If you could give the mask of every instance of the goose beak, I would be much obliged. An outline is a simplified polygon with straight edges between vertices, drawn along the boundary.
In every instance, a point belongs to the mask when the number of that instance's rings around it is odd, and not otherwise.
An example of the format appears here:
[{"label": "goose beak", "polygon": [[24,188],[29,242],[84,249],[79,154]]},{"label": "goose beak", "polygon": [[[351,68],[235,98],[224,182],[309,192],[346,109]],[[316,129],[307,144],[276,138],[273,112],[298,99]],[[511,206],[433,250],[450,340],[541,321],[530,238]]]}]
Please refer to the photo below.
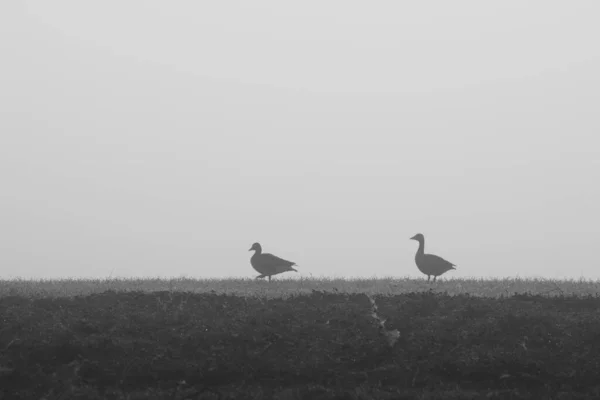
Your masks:
[{"label": "goose beak", "polygon": [[408,240],[416,240],[416,235],[412,237]]},{"label": "goose beak", "polygon": [[252,251],[254,249],[252,248],[251,248],[247,251]]}]

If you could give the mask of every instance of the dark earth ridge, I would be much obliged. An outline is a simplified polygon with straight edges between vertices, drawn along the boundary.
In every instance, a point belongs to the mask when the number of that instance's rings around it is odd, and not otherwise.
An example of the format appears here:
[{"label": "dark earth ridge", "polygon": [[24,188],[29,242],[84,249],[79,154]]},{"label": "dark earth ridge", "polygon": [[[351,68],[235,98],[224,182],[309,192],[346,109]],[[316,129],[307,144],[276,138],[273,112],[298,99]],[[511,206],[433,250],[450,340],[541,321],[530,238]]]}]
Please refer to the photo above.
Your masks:
[{"label": "dark earth ridge", "polygon": [[87,296],[31,299],[16,296],[0,297],[0,399],[64,398],[74,399],[169,398],[179,399],[310,398],[425,398],[600,398],[600,297],[517,295],[497,299],[464,295],[454,296],[432,293],[414,293],[391,296],[374,296],[387,329],[399,329],[401,337],[391,349],[378,330],[366,295],[323,292],[274,299],[188,292],[107,292]]}]

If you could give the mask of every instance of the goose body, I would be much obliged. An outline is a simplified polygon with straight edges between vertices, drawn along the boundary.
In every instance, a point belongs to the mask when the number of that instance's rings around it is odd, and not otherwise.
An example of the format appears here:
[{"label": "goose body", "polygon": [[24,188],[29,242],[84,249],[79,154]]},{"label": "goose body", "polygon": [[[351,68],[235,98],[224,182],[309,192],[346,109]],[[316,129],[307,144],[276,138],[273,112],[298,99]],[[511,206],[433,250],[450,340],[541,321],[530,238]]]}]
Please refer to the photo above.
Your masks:
[{"label": "goose body", "polygon": [[428,276],[428,283],[433,275],[435,283],[437,277],[450,270],[456,269],[454,264],[438,256],[431,254],[424,254],[424,244],[425,240],[423,235],[419,233],[409,239],[415,240],[419,242],[419,247],[415,256],[415,261],[418,268],[422,273]]},{"label": "goose body", "polygon": [[260,275],[255,279],[267,277],[271,282],[271,277],[284,272],[293,271],[297,272],[298,271],[292,267],[297,264],[283,259],[268,253],[262,253],[262,246],[258,243],[254,243],[248,251],[255,251],[254,255],[251,257],[250,262],[252,266]]}]

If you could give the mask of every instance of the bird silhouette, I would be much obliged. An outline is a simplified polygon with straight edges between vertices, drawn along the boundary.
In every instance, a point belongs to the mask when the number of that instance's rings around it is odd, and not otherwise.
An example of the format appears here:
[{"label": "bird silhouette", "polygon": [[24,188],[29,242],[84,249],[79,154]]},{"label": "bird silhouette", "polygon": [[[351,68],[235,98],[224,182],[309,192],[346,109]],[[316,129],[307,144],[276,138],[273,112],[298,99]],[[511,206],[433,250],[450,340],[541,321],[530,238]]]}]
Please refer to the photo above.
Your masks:
[{"label": "bird silhouette", "polygon": [[261,274],[255,278],[257,279],[267,277],[271,282],[271,277],[284,272],[293,271],[297,272],[297,269],[291,268],[297,264],[283,259],[268,253],[262,253],[262,246],[258,243],[254,243],[248,251],[255,251],[254,255],[253,255],[250,260],[252,267]]},{"label": "bird silhouette", "polygon": [[409,239],[419,241],[419,247],[415,256],[415,261],[418,268],[421,272],[428,276],[428,283],[433,275],[434,277],[433,281],[435,282],[437,277],[450,270],[456,269],[454,264],[438,256],[431,254],[424,254],[425,239],[422,234],[418,233]]}]

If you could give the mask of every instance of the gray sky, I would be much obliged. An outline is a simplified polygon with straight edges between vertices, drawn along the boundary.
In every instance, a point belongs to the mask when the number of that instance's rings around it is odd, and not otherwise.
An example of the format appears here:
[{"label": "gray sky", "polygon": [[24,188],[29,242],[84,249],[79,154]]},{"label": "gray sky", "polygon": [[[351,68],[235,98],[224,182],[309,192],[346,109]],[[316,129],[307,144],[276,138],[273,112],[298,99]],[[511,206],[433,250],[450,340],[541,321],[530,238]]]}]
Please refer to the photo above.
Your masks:
[{"label": "gray sky", "polygon": [[251,243],[259,241],[265,250],[298,263],[301,276],[421,276],[413,262],[417,243],[408,239],[419,231],[426,236],[426,250],[459,265],[448,277],[600,277],[600,138],[600,23],[599,1],[306,1],[299,2],[265,1],[24,1],[8,0],[0,13],[0,277],[77,277],[189,275],[193,277],[256,276],[249,263]]}]

